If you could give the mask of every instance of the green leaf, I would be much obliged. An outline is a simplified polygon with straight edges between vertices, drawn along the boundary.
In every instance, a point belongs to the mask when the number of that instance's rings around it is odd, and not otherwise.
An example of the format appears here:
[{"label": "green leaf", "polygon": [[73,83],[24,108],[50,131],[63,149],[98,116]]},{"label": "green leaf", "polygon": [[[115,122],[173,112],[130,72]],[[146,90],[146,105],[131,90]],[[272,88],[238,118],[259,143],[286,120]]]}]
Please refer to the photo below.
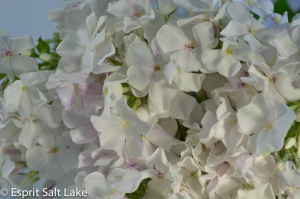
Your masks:
[{"label": "green leaf", "polygon": [[138,188],[135,192],[131,193],[127,193],[126,196],[129,199],[142,199],[145,194],[146,194],[146,190],[148,187],[147,183],[151,180],[150,179],[146,179],[141,183],[140,184]]},{"label": "green leaf", "polygon": [[282,15],[286,10],[288,13],[288,17],[289,21],[291,21],[295,14],[290,8],[286,0],[279,0],[275,2],[274,5],[274,12],[278,13]]},{"label": "green leaf", "polygon": [[46,41],[42,40],[41,36],[38,40],[37,49],[40,54],[46,53],[50,53],[50,46]]},{"label": "green leaf", "polygon": [[37,58],[39,58],[39,55],[37,54],[35,49],[31,49],[30,53],[31,51],[31,53],[30,57]]}]

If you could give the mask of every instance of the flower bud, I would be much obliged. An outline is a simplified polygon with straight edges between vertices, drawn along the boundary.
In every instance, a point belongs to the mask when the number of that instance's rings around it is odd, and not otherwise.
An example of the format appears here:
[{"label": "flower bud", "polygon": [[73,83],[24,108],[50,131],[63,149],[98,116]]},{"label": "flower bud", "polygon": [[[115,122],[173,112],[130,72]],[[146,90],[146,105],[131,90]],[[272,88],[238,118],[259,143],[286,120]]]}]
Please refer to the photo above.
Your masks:
[{"label": "flower bud", "polygon": [[42,53],[44,54],[41,54],[39,58],[43,61],[48,62],[50,62],[52,60],[52,56],[51,55],[47,53]]},{"label": "flower bud", "polygon": [[284,171],[286,168],[286,162],[282,161],[279,161],[276,165],[276,170],[279,172]]},{"label": "flower bud", "polygon": [[285,142],[285,149],[289,149],[293,146],[295,145],[296,141],[296,139],[294,138],[288,138]]},{"label": "flower bud", "polygon": [[22,52],[21,55],[23,56],[27,56],[27,57],[31,56],[31,51],[30,50],[26,50]]},{"label": "flower bud", "polygon": [[272,152],[268,152],[268,151],[264,153],[260,156],[255,159],[257,160],[255,161],[260,162],[267,158],[271,153]]}]

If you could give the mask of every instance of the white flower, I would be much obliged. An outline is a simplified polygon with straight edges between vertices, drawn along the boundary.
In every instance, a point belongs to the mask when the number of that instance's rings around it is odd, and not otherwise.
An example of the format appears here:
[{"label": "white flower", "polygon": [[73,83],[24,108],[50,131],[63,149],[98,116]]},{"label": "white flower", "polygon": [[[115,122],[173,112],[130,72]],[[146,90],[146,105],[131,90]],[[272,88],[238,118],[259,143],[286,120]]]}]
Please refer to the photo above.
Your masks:
[{"label": "white flower", "polygon": [[127,169],[127,170],[116,168],[111,171],[106,178],[102,173],[98,172],[94,172],[86,176],[84,180],[85,187],[89,195],[93,197],[98,197],[102,199],[110,198],[115,199],[121,199],[127,193],[131,193],[135,191],[140,183],[142,179],[141,173],[133,169]]},{"label": "white flower", "polygon": [[246,134],[251,135],[248,146],[249,150],[259,156],[268,151],[271,152],[279,151],[283,147],[284,143],[284,139],[287,133],[296,117],[294,112],[290,108],[283,104],[282,104],[275,100],[269,98],[263,94],[258,94],[251,100],[250,104],[238,110],[237,116],[239,128],[240,128],[242,133]]},{"label": "white flower", "polygon": [[142,134],[146,138],[151,128],[151,126],[139,119],[137,115],[127,105],[125,97],[121,96],[115,101],[113,106],[117,111],[120,116],[114,115],[110,115],[109,117],[101,116],[92,116],[91,121],[95,129],[100,132],[100,141],[102,146],[107,149],[119,149],[125,145],[125,150],[129,155],[138,156],[142,155],[142,151],[143,145]]},{"label": "white flower", "polygon": [[30,117],[31,114],[35,114],[44,103],[46,105],[47,99],[43,93],[39,90],[38,85],[46,81],[47,76],[40,72],[33,72],[29,73],[25,73],[20,76],[20,80],[16,81],[7,88],[4,93],[4,97],[6,101],[5,106],[5,110],[12,112],[17,111],[24,117]]},{"label": "white flower", "polygon": [[154,19],[155,17],[154,11],[150,5],[150,1],[148,0],[122,0],[115,2],[116,3],[109,4],[107,11],[112,14],[118,17],[123,18],[124,18],[124,32],[127,33],[133,30],[141,27],[143,22]]},{"label": "white flower", "polygon": [[8,30],[4,29],[0,29],[0,71],[1,73],[5,73],[9,78],[10,82],[12,82],[15,78],[15,74],[18,78],[22,74],[28,72],[33,72],[38,70],[38,66],[37,63],[34,58],[33,58],[26,56],[22,56],[21,53],[26,50],[34,48],[35,46],[33,42],[32,37],[28,35],[18,38],[9,39]]}]

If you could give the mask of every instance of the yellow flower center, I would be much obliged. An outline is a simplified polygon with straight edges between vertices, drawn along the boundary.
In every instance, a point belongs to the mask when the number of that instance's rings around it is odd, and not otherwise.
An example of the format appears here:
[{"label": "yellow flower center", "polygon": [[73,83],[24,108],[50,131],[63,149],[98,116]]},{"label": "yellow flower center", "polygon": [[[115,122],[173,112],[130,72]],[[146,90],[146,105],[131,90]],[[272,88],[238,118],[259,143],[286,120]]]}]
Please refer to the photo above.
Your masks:
[{"label": "yellow flower center", "polygon": [[21,89],[21,91],[26,92],[28,88],[27,86],[22,86]]},{"label": "yellow flower center", "polygon": [[190,174],[190,175],[192,178],[196,178],[197,176],[197,172],[196,171],[192,171]]},{"label": "yellow flower center", "polygon": [[248,0],[248,5],[253,5],[254,3],[254,1],[252,0]]},{"label": "yellow flower center", "polygon": [[104,91],[106,95],[107,95],[109,91],[108,88],[105,88],[105,91]]},{"label": "yellow flower center", "polygon": [[124,120],[123,123],[122,121],[123,126],[127,127],[131,125],[130,124],[129,122]]},{"label": "yellow flower center", "polygon": [[249,33],[251,34],[255,34],[255,31],[251,25],[248,29]]},{"label": "yellow flower center", "polygon": [[267,130],[271,130],[273,128],[273,124],[271,123],[268,123],[268,125],[267,123],[265,127]]},{"label": "yellow flower center", "polygon": [[57,147],[53,147],[50,152],[56,154],[54,153],[58,153],[59,149]]},{"label": "yellow flower center", "polygon": [[297,188],[295,187],[290,187],[290,189],[293,195],[297,190]]},{"label": "yellow flower center", "polygon": [[178,67],[177,68],[178,73],[181,73],[181,69],[182,68]]},{"label": "yellow flower center", "polygon": [[225,51],[226,55],[232,55],[233,53],[233,52],[232,48],[228,47]]},{"label": "yellow flower center", "polygon": [[244,190],[250,190],[252,187],[248,184],[244,184],[243,187]]},{"label": "yellow flower center", "polygon": [[275,83],[276,81],[276,77],[274,76],[270,76],[269,79],[270,84],[271,83]]}]

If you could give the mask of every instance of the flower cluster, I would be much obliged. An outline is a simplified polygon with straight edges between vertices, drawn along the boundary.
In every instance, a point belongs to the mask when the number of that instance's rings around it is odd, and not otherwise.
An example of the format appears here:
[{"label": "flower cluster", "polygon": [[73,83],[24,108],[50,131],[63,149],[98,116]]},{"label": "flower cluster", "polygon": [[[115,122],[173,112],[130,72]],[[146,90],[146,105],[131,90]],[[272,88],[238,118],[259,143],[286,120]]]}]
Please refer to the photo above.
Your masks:
[{"label": "flower cluster", "polygon": [[[296,15],[290,24],[286,15],[276,14],[271,0],[159,0],[153,3],[148,0],[76,0],[49,11],[48,17],[59,31],[59,42],[50,45],[41,39],[36,47],[30,36],[10,39],[7,30],[0,30],[0,72],[6,76],[2,86],[0,124],[2,186],[11,186],[29,190],[38,179],[44,180],[44,186],[72,189],[87,190],[89,198],[112,199],[133,198],[156,199],[195,199],[204,198],[223,199],[234,198],[243,199],[262,198],[266,199],[285,198],[300,199],[300,14]],[[56,52],[49,49],[54,45]]]}]

